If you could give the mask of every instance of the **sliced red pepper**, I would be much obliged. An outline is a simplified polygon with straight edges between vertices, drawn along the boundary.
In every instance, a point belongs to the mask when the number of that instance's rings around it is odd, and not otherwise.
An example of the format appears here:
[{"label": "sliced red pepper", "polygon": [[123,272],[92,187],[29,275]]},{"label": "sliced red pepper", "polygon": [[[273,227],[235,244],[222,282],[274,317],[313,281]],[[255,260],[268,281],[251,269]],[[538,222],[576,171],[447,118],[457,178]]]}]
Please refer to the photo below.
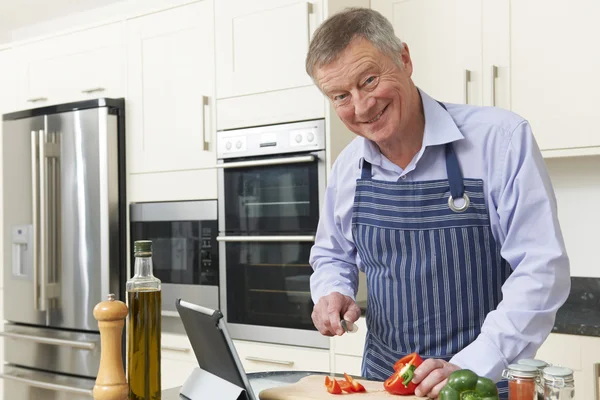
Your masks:
[{"label": "sliced red pepper", "polygon": [[397,361],[394,366],[395,371],[384,383],[385,390],[392,394],[407,395],[414,394],[417,385],[412,382],[412,377],[413,379],[415,369],[423,362],[422,358],[416,353],[412,353]]},{"label": "sliced red pepper", "polygon": [[341,394],[342,390],[337,380],[335,379],[330,379],[328,375],[325,378],[325,385],[327,389],[328,392],[332,394]]},{"label": "sliced red pepper", "polygon": [[346,373],[344,373],[344,376],[346,380],[351,386],[351,388],[353,392],[366,392],[366,390],[362,384],[354,379]]},{"label": "sliced red pepper", "polygon": [[350,383],[345,380],[338,380],[339,385],[342,390],[348,393],[353,393],[352,386]]}]

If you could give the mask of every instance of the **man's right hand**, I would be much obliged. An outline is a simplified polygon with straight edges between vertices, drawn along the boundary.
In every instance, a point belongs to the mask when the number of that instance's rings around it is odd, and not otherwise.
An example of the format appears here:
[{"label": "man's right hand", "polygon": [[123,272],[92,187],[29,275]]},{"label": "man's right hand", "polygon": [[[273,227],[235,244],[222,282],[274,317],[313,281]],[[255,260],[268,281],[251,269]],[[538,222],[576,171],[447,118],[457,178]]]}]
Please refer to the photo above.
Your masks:
[{"label": "man's right hand", "polygon": [[314,307],[312,314],[313,323],[320,333],[326,336],[343,335],[344,331],[341,325],[341,315],[345,320],[353,323],[357,321],[361,314],[360,308],[358,307],[353,299],[337,292],[333,292],[328,295],[321,297],[318,302]]}]

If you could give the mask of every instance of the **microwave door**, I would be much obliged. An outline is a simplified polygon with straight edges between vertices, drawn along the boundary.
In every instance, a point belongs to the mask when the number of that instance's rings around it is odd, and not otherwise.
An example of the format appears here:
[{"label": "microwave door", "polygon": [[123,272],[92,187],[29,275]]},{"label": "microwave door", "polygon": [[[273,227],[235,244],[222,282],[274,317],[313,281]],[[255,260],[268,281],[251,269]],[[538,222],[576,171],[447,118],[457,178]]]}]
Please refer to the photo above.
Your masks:
[{"label": "microwave door", "polygon": [[4,294],[5,304],[15,304],[19,306],[4,308],[4,319],[21,323],[43,325],[47,320],[46,308],[40,298],[41,276],[39,261],[40,244],[39,240],[40,216],[40,171],[45,165],[40,161],[39,143],[46,136],[45,116],[3,121],[2,137],[3,145],[3,195],[4,279]]}]

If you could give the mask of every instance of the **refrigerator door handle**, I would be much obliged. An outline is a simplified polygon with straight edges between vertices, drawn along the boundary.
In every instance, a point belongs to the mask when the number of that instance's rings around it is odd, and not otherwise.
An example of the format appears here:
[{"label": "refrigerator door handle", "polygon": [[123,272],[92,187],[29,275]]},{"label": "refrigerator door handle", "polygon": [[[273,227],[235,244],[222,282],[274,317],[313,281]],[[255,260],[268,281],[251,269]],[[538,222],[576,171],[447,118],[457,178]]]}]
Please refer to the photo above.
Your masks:
[{"label": "refrigerator door handle", "polygon": [[39,207],[40,199],[38,187],[39,179],[40,160],[38,150],[38,137],[44,136],[43,135],[43,130],[41,130],[38,135],[38,131],[31,131],[31,135],[32,189],[32,233],[33,237],[32,244],[32,265],[33,293],[34,296],[33,301],[34,309],[37,311],[42,311],[39,306],[39,282],[38,278],[39,268],[38,256],[39,248],[39,230]]},{"label": "refrigerator door handle", "polygon": [[26,340],[41,344],[46,344],[53,345],[70,347],[78,349],[87,350],[93,350],[96,348],[96,344],[92,342],[88,342],[82,341],[83,342],[47,337],[43,337],[32,335],[2,331],[0,331],[0,336],[13,339],[20,340]]},{"label": "refrigerator door handle", "polygon": [[1,373],[0,378],[14,381],[25,384],[29,386],[38,388],[43,389],[55,391],[59,391],[71,394],[93,396],[93,391],[88,389],[74,387],[52,383],[34,380],[32,379],[15,376],[9,374]]},{"label": "refrigerator door handle", "polygon": [[48,170],[46,166],[46,133],[41,130],[38,137],[39,141],[39,159],[38,163],[39,167],[39,217],[38,221],[39,227],[39,260],[38,269],[40,277],[39,292],[39,311],[44,312],[47,310],[46,292],[47,276],[47,235],[47,194]]}]

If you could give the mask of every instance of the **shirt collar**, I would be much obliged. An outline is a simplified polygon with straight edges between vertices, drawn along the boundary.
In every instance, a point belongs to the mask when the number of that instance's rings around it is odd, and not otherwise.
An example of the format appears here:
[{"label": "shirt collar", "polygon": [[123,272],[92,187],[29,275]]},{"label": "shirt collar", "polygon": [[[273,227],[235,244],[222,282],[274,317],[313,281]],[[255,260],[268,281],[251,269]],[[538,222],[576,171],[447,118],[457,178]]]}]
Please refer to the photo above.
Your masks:
[{"label": "shirt collar", "polygon": [[[425,119],[425,125],[423,141],[423,145],[420,154],[426,147],[440,145],[456,141],[464,138],[464,135],[461,133],[449,112],[444,109],[437,101],[418,88],[423,107]],[[373,141],[360,137],[363,143],[359,165],[362,165],[363,158],[372,164],[381,166],[382,157],[379,149]]]}]

